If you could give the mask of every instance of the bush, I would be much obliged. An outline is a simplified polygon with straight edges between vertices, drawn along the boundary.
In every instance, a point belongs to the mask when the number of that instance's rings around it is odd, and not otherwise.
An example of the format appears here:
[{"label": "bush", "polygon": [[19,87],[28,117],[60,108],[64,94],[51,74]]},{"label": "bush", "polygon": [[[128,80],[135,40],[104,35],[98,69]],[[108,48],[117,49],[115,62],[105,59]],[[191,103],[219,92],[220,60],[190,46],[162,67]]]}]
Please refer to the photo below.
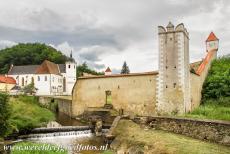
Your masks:
[{"label": "bush", "polygon": [[8,102],[9,98],[8,100],[8,95],[0,93],[0,136],[4,136],[6,134],[7,130],[8,126],[9,128],[8,120],[10,116],[9,106]]}]

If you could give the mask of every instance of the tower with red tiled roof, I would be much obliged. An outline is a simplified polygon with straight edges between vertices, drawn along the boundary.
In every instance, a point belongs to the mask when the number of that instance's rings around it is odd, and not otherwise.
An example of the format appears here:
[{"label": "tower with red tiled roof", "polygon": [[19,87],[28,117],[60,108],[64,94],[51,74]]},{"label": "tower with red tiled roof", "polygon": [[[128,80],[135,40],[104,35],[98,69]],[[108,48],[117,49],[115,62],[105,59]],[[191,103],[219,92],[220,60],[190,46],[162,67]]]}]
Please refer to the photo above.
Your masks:
[{"label": "tower with red tiled roof", "polygon": [[208,37],[206,41],[206,48],[207,52],[213,50],[218,50],[219,42],[219,40],[213,32],[211,32]]},{"label": "tower with red tiled roof", "polygon": [[112,73],[111,69],[108,67],[107,68],[105,71],[105,75],[111,75]]}]

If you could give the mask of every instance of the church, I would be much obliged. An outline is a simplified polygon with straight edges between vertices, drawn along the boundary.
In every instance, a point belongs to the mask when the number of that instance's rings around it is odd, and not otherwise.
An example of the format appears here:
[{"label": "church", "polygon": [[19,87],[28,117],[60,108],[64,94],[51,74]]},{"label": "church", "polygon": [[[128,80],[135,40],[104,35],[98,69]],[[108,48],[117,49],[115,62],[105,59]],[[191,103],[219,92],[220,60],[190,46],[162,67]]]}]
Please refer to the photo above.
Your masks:
[{"label": "church", "polygon": [[8,72],[8,76],[14,78],[16,81],[16,85],[22,88],[32,83],[34,84],[35,90],[35,95],[42,96],[66,95],[71,95],[73,87],[76,81],[76,71],[77,67],[75,62],[69,61],[64,64],[56,64],[47,60],[45,60],[42,64],[38,65],[29,65],[17,66],[11,65],[10,69]]},{"label": "church", "polygon": [[193,110],[200,105],[202,87],[212,62],[217,56],[219,40],[212,31],[206,41],[206,52],[206,57],[201,61],[193,63],[189,63],[189,34],[183,23],[174,26],[170,21],[166,27],[158,26],[159,65],[159,70],[157,71],[139,73],[121,74],[111,74],[109,70],[102,76],[90,76],[80,77],[74,86],[73,90],[72,111],[71,115],[74,117],[82,114],[86,111],[95,108],[103,108],[109,104],[115,109],[125,114],[133,115],[146,116],[173,114],[182,114]]}]

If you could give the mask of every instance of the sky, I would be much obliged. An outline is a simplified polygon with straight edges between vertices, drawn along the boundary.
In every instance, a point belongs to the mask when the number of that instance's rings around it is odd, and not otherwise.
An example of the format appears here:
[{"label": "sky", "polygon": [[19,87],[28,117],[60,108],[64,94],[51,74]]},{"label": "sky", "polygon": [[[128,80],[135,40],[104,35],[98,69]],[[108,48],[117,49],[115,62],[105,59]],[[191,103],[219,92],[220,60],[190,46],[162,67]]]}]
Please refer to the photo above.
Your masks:
[{"label": "sky", "polygon": [[202,59],[206,55],[205,45],[205,41],[212,30],[220,40],[218,55],[220,56],[230,54],[230,0],[224,0],[155,0],[71,0],[0,0],[0,49],[12,46],[18,43],[35,42],[45,43],[59,50],[68,56],[72,50],[73,56],[78,64],[85,62],[92,68],[102,72],[108,65],[114,73],[119,73],[124,61],[126,61],[129,67],[131,72],[142,72],[158,70],[158,39],[157,28],[159,25],[166,26],[170,20],[175,26],[183,22],[189,33],[190,41],[190,63]]}]

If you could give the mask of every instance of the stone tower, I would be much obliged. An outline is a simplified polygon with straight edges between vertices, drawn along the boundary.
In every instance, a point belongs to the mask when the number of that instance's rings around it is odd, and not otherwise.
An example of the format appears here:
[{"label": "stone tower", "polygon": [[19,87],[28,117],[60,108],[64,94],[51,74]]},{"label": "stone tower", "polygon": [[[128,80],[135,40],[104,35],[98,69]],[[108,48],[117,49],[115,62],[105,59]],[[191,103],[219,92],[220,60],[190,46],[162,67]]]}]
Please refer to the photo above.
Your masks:
[{"label": "stone tower", "polygon": [[190,76],[189,57],[189,35],[186,29],[182,23],[178,25],[174,28],[174,26],[170,21],[165,30],[163,26],[158,26],[159,46],[159,74],[157,84],[157,113],[162,114],[182,113],[190,111],[191,107],[190,92],[190,81],[189,74]]}]

